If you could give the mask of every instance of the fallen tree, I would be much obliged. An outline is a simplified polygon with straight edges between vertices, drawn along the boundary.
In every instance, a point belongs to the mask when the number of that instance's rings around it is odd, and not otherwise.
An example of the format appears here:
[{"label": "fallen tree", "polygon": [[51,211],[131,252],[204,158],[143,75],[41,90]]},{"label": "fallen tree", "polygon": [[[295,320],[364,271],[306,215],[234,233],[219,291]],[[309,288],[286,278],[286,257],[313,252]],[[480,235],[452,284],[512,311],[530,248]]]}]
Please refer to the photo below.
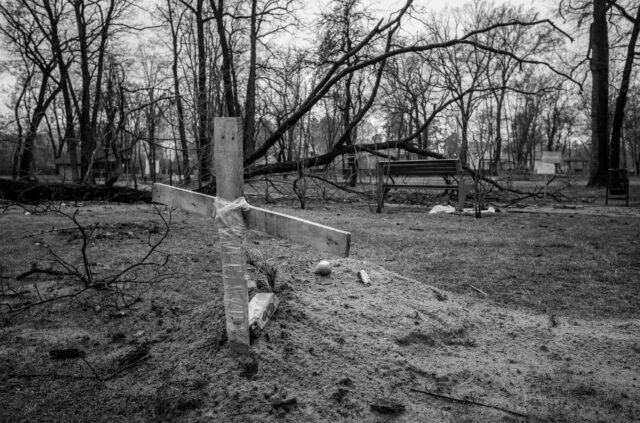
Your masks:
[{"label": "fallen tree", "polygon": [[145,202],[147,203],[151,202],[151,192],[139,190],[127,187],[114,186],[69,184],[51,183],[51,184],[4,179],[0,179],[0,198],[9,201],[31,204],[35,204],[47,201],[107,201],[127,203]]}]

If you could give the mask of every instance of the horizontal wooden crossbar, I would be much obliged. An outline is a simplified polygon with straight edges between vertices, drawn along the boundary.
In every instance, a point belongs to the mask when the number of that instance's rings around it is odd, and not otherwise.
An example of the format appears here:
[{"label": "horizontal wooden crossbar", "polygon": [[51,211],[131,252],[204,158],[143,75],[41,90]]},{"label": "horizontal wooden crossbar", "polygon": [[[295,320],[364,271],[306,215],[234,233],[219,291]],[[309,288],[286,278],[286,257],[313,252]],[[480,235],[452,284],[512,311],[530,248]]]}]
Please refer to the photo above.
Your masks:
[{"label": "horizontal wooden crossbar", "polygon": [[[258,230],[273,236],[286,239],[293,242],[309,245],[318,250],[339,256],[348,257],[350,246],[350,233],[299,218],[256,207],[250,206],[249,210],[244,213],[245,221],[248,228]],[[155,183],[153,187],[153,202],[164,204],[172,208],[178,208],[204,216],[215,216],[215,210],[214,204],[216,197],[163,184]]]}]

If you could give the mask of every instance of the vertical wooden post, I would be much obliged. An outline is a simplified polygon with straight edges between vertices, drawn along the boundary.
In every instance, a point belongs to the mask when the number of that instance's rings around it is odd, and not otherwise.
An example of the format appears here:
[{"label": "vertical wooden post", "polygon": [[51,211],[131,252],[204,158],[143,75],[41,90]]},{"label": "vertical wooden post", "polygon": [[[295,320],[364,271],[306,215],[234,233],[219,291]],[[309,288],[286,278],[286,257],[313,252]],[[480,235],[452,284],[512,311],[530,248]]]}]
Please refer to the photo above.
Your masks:
[{"label": "vertical wooden post", "polygon": [[[247,353],[250,345],[248,306],[248,291],[245,279],[245,260],[243,248],[243,237],[225,230],[218,224],[224,291],[224,300],[227,334],[231,349],[236,352]],[[241,131],[241,123],[239,118],[214,118],[214,161],[216,180],[217,197],[228,202],[233,201],[243,196],[243,149]],[[238,209],[230,213],[236,213],[241,217],[236,221],[243,222],[242,211]]]},{"label": "vertical wooden post", "polygon": [[384,197],[385,195],[383,182],[384,182],[384,175],[382,163],[378,162],[377,165],[377,182],[376,197],[377,207],[376,209],[377,213],[381,213],[382,208],[384,203]]}]

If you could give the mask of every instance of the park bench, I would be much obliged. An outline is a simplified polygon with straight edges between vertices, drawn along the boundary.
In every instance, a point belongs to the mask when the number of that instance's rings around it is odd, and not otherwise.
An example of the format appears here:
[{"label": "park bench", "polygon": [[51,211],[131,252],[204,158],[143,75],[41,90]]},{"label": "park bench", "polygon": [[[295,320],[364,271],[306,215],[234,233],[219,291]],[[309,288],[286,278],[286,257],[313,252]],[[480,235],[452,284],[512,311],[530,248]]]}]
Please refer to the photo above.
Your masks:
[{"label": "park bench", "polygon": [[[458,159],[432,159],[430,160],[403,160],[378,162],[377,175],[377,213],[381,212],[387,192],[391,189],[408,189],[406,188],[458,190],[458,209],[462,210],[467,193],[471,190],[471,186],[464,183],[463,176],[463,169]],[[396,183],[396,179],[405,178],[430,178],[439,177],[446,178],[444,182],[428,180],[420,183]],[[453,176],[456,180],[452,181]]]},{"label": "park bench", "polygon": [[608,176],[606,190],[606,195],[605,204],[608,205],[609,199],[624,199],[627,207],[629,204],[629,181],[627,171],[626,169],[610,168],[608,171]]}]

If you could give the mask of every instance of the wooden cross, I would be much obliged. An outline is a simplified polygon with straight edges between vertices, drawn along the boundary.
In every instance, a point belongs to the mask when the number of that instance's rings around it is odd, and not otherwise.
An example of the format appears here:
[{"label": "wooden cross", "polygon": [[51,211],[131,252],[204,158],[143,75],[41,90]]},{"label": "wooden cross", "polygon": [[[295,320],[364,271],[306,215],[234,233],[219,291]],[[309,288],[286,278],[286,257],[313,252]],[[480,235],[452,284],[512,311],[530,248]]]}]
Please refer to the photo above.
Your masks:
[{"label": "wooden cross", "polygon": [[232,350],[243,353],[248,352],[250,341],[250,329],[263,328],[278,306],[278,300],[274,293],[258,293],[249,303],[247,283],[245,279],[244,228],[254,229],[298,243],[307,244],[322,252],[348,257],[350,244],[350,233],[287,215],[252,206],[243,201],[243,165],[241,127],[239,118],[214,118],[214,166],[216,173],[216,187],[218,198],[162,184],[153,184],[153,202],[215,218],[219,236],[227,335]]}]

